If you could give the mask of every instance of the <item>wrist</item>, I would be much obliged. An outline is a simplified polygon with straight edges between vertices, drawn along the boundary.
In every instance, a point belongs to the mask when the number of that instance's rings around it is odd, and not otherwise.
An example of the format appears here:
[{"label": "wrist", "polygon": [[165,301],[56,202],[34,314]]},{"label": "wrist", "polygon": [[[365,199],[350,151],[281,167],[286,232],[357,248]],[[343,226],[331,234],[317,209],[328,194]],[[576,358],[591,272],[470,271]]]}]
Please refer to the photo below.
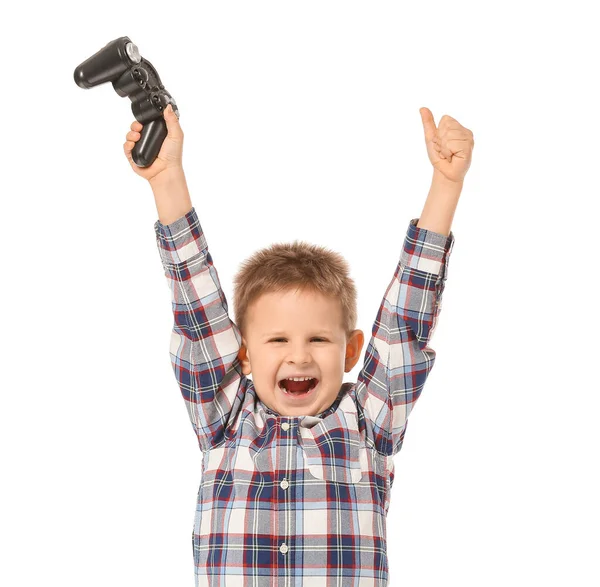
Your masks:
[{"label": "wrist", "polygon": [[433,173],[432,180],[432,184],[434,183],[439,186],[444,187],[451,191],[461,191],[463,186],[464,180],[456,181],[451,180],[446,177],[443,173],[438,170],[434,168]]},{"label": "wrist", "polygon": [[183,168],[179,166],[165,169],[153,178],[148,181],[152,189],[158,188],[178,182],[185,181],[185,174]]},{"label": "wrist", "polygon": [[417,224],[417,228],[423,228],[441,234],[445,236],[449,236],[454,214],[459,200],[462,189],[463,181],[457,182],[449,180],[441,172],[434,170],[431,186],[422,212]]},{"label": "wrist", "polygon": [[192,209],[192,205],[183,169],[181,168],[169,172],[158,176],[148,181],[151,185],[160,222],[165,226],[184,216]]}]

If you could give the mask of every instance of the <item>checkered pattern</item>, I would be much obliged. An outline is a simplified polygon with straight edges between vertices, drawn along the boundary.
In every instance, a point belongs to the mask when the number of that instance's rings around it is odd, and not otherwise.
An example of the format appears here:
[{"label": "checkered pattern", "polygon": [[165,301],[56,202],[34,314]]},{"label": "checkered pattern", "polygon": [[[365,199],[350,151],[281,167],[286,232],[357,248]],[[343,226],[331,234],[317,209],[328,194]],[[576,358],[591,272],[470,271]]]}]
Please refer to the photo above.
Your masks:
[{"label": "checkered pattern", "polygon": [[394,476],[393,456],[402,448],[408,417],[435,362],[435,351],[428,346],[441,309],[441,300],[454,238],[416,227],[418,219],[410,220],[397,268],[380,304],[357,383],[344,382],[334,403],[318,416],[287,417],[274,412],[259,400],[252,380],[243,375],[238,357],[241,341],[240,331],[228,315],[228,305],[194,207],[189,213],[166,226],[157,221],[155,227],[158,248],[171,293],[174,322],[170,343],[172,366],[202,452],[202,474],[192,538],[196,586],[225,587],[382,587],[388,583],[386,519]]}]

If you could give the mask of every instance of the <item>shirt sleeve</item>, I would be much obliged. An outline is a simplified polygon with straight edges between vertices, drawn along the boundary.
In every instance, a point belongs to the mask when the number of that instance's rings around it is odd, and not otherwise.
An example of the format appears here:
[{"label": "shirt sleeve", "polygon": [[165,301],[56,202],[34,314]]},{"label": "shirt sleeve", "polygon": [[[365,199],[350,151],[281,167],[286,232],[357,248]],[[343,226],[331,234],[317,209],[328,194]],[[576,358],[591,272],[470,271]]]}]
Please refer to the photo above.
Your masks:
[{"label": "shirt sleeve", "polygon": [[377,451],[386,456],[394,456],[402,447],[409,414],[417,401],[435,361],[436,352],[428,345],[436,326],[441,309],[441,302],[447,276],[448,263],[454,243],[454,236],[451,231],[448,236],[421,228],[417,228],[418,218],[410,221],[399,262],[382,301],[372,329],[372,336],[366,350],[364,364],[359,374],[356,389],[357,401],[373,428],[373,435]]},{"label": "shirt sleeve", "polygon": [[238,352],[241,347],[241,334],[234,322],[228,317],[228,306],[196,212],[193,207],[187,214],[168,225],[163,225],[159,220],[154,225],[159,253],[171,293],[174,324],[170,341],[171,363],[201,448],[204,452],[221,443],[228,423],[242,406],[244,392],[244,385],[247,381],[241,370]]}]

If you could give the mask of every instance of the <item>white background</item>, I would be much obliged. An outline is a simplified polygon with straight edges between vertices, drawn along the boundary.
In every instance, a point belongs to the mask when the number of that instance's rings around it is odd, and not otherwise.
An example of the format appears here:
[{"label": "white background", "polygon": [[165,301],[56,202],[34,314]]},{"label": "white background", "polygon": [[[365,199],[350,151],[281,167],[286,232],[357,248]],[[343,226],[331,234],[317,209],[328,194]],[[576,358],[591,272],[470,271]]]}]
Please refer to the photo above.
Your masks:
[{"label": "white background", "polygon": [[[185,138],[183,162],[190,192],[232,311],[232,279],[243,259],[273,242],[303,239],[343,253],[359,289],[359,326],[368,337],[383,295],[396,266],[409,221],[421,214],[432,177],[418,108],[430,107],[436,122],[446,113],[474,132],[475,150],[452,227],[455,238],[440,320],[432,340],[437,362],[409,422],[404,447],[395,460],[396,472],[388,521],[389,586],[599,586],[599,501],[597,249],[598,152],[597,27],[589,2],[346,2],[303,2],[35,3],[4,8],[0,33],[3,91],[1,190],[3,230],[1,411],[0,585],[11,586],[193,586],[192,528],[202,458],[170,364],[171,303],[152,228],[157,216],[150,185],[132,171],[121,148],[133,118],[129,100],[118,97],[110,83],[85,91],[74,84],[73,69],[116,37],[129,36],[178,102]],[[363,358],[344,380],[355,381]]]}]

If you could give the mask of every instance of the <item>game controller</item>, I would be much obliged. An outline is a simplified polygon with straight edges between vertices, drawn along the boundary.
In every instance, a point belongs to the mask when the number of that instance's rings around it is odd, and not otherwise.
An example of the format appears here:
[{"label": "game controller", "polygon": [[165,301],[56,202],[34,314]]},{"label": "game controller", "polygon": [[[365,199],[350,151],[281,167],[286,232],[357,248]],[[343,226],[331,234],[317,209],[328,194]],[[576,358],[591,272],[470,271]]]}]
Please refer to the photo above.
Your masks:
[{"label": "game controller", "polygon": [[121,37],[110,42],[106,46],[79,65],[74,72],[74,78],[77,85],[82,88],[87,89],[110,81],[119,97],[129,97],[132,103],[132,111],[136,120],[143,124],[141,137],[136,143],[132,151],[132,157],[135,164],[141,167],[148,167],[154,162],[167,135],[167,128],[163,113],[169,102],[178,118],[179,113],[175,100],[165,89],[156,70],[149,61],[141,57],[137,47],[128,37]]}]

